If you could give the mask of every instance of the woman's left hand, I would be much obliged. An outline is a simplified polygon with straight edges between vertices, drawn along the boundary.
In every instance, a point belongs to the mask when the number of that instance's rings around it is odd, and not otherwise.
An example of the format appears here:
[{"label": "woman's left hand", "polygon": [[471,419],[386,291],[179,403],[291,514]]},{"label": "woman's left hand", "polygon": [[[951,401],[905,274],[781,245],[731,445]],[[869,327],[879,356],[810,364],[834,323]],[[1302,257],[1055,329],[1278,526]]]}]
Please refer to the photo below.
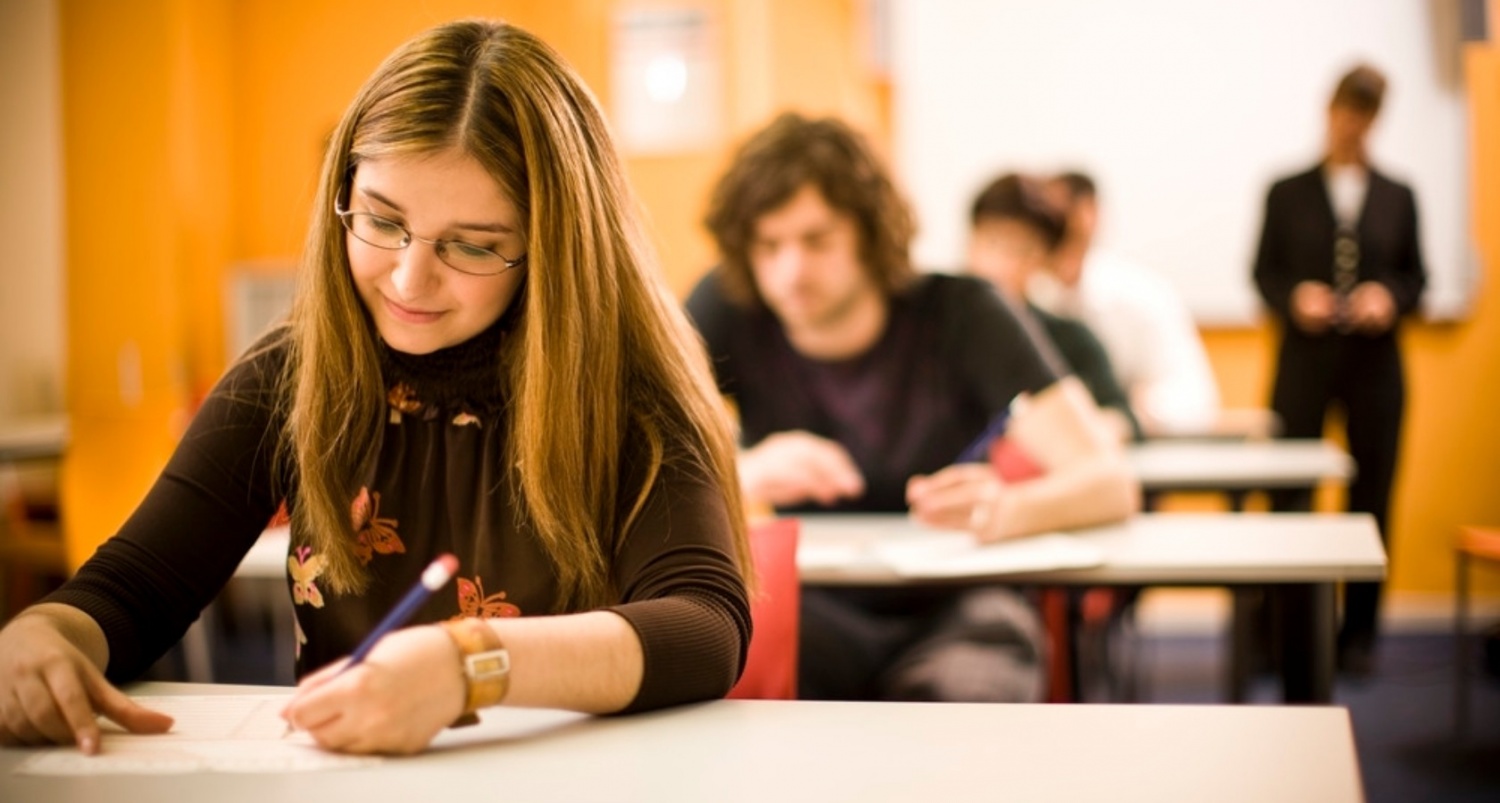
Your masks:
[{"label": "woman's left hand", "polygon": [[908,481],[906,496],[912,515],[924,524],[935,527],[982,531],[994,504],[1000,495],[1003,483],[992,467],[986,463],[962,463],[949,466],[931,475],[916,475]]},{"label": "woman's left hand", "polygon": [[345,662],[339,661],[305,678],[281,715],[294,727],[307,732],[322,748],[347,753],[413,754],[426,748],[436,734],[460,716],[466,697],[456,644],[440,626],[422,626],[402,629],[383,637],[362,664],[340,674]]}]

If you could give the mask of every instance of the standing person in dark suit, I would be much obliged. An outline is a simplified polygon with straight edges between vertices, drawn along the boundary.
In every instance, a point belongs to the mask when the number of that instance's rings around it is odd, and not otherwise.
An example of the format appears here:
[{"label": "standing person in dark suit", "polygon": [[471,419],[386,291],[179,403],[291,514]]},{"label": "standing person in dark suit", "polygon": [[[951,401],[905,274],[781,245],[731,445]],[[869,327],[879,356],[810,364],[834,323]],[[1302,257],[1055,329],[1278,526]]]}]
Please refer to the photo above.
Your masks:
[{"label": "standing person in dark suit", "polygon": [[[1373,513],[1383,539],[1388,541],[1389,496],[1396,465],[1404,397],[1404,380],[1397,333],[1400,318],[1416,308],[1426,279],[1419,243],[1416,206],[1413,191],[1372,168],[1364,146],[1387,89],[1384,76],[1372,67],[1361,65],[1348,72],[1337,85],[1328,109],[1327,149],[1323,160],[1312,169],[1277,182],[1269,192],[1254,274],[1260,294],[1283,324],[1272,405],[1283,421],[1286,438],[1320,437],[1326,411],[1336,402],[1346,415],[1349,449],[1358,466],[1348,494],[1349,510]],[[1360,676],[1371,672],[1381,589],[1380,583],[1355,583],[1348,586],[1337,651],[1341,670]],[[1282,497],[1272,500],[1280,507],[1292,506],[1297,500]]]}]

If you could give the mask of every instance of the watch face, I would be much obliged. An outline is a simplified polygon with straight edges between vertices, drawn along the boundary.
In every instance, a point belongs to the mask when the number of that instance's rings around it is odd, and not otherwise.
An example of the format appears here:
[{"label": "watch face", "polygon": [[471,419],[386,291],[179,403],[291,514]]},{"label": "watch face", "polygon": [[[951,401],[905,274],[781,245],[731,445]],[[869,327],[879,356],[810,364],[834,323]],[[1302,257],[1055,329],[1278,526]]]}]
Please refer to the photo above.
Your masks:
[{"label": "watch face", "polygon": [[476,680],[492,679],[506,676],[510,670],[509,653],[504,649],[500,649],[465,656],[465,667],[467,675]]}]

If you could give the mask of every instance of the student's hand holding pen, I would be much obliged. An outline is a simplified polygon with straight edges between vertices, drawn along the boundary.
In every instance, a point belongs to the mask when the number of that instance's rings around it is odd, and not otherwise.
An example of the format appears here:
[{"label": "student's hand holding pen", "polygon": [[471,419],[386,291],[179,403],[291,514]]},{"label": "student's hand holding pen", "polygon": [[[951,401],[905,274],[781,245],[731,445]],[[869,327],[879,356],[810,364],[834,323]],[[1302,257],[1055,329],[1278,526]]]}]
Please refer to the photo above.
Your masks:
[{"label": "student's hand holding pen", "polygon": [[452,637],[436,626],[399,630],[434,593],[447,584],[458,569],[458,560],[451,554],[442,554],[426,567],[416,582],[389,613],[368,633],[349,658],[326,667],[305,679],[282,714],[289,726],[305,730],[323,747],[346,752],[412,754],[425,748],[438,731],[462,714],[466,690],[453,660],[459,656]]},{"label": "student's hand holding pen", "polygon": [[348,661],[338,661],[303,679],[282,715],[294,728],[307,732],[322,748],[350,753],[411,754],[422,751],[441,730],[454,722],[463,711],[465,688],[458,652],[451,637],[438,625],[400,629],[381,638],[363,662],[345,671]]},{"label": "student's hand holding pen", "polygon": [[108,646],[96,622],[81,610],[60,604],[41,604],[18,615],[0,631],[0,745],[77,744],[85,755],[99,752],[100,731],[95,714],[104,715],[131,733],[165,733],[174,723],[170,716],[142,707],[108,682],[99,667],[107,663]]},{"label": "student's hand holding pen", "polygon": [[836,442],[804,431],[789,431],[772,434],[753,447],[742,452],[739,459],[739,470],[742,488],[751,500],[779,507],[814,502],[829,506],[843,499],[861,496],[864,492],[864,479],[848,452]]},{"label": "student's hand holding pen", "polygon": [[957,463],[930,475],[915,475],[908,482],[906,495],[911,515],[923,524],[937,528],[971,530],[985,542],[1006,536],[1007,530],[1004,524],[1007,495],[1003,481],[988,463]]}]

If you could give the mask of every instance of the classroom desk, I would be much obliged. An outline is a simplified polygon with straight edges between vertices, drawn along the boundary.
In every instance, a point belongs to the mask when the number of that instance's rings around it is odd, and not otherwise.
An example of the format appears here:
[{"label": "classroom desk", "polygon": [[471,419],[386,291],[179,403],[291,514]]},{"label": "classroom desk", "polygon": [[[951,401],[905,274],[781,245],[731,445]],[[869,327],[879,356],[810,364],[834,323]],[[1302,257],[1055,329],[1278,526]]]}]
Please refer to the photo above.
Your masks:
[{"label": "classroom desk", "polygon": [[67,445],[69,432],[68,419],[64,414],[50,415],[0,420],[0,463],[33,460],[54,460],[61,457]]},{"label": "classroom desk", "polygon": [[[182,801],[358,800],[363,802],[484,799],[526,801],[791,801],[891,803],[931,800],[1167,801],[1258,801],[1340,803],[1364,799],[1348,712],[1332,707],[1127,706],[718,701],[628,717],[592,718],[555,712],[496,709],[485,714],[539,724],[507,738],[385,762],[374,767],[302,773],[73,776],[23,776],[11,772],[26,751],[0,749],[0,800],[34,803],[94,803],[101,800]],[[267,692],[266,688],[144,683],[133,694]]]},{"label": "classroom desk", "polygon": [[[1311,510],[1314,490],[1324,481],[1349,482],[1357,469],[1351,457],[1336,445],[1319,439],[1282,439],[1259,441],[1227,441],[1181,440],[1149,441],[1129,447],[1128,457],[1149,499],[1156,494],[1175,492],[1215,492],[1225,495],[1232,510],[1244,511],[1249,494],[1260,491],[1296,491],[1293,507]],[[1230,662],[1229,698],[1238,701],[1243,699],[1248,681],[1249,654],[1253,651],[1251,633],[1263,604],[1281,604],[1276,600],[1268,600],[1251,588],[1235,588],[1233,595],[1232,658]],[[1305,592],[1288,588],[1282,595],[1295,597]],[[1304,606],[1294,599],[1291,604],[1295,610]]]},{"label": "classroom desk", "polygon": [[1332,443],[1315,439],[1284,439],[1263,441],[1186,440],[1147,441],[1127,447],[1128,458],[1145,492],[1202,491],[1222,492],[1229,496],[1234,509],[1243,509],[1245,497],[1249,492],[1288,489],[1311,491],[1324,481],[1346,482],[1354,477],[1355,465],[1349,455]]},{"label": "classroom desk", "polygon": [[[1386,557],[1372,518],[1368,514],[1238,513],[1142,514],[1125,523],[1075,531],[1077,538],[1102,550],[1103,564],[1089,568],[915,580],[900,577],[876,560],[868,550],[849,549],[882,540],[919,539],[931,532],[902,514],[801,515],[803,549],[849,555],[842,565],[809,566],[800,572],[804,582],[817,585],[864,586],[991,582],[1053,586],[1153,585],[1271,586],[1277,589],[1281,607],[1283,657],[1282,678],[1285,701],[1324,703],[1332,701],[1335,623],[1334,582],[1380,580],[1385,574]],[[1231,643],[1230,699],[1241,699],[1248,649],[1239,626]]]},{"label": "classroom desk", "polygon": [[1264,408],[1222,408],[1212,421],[1199,425],[1152,428],[1146,435],[1151,439],[1176,439],[1260,440],[1279,436],[1283,423],[1274,411]]}]

